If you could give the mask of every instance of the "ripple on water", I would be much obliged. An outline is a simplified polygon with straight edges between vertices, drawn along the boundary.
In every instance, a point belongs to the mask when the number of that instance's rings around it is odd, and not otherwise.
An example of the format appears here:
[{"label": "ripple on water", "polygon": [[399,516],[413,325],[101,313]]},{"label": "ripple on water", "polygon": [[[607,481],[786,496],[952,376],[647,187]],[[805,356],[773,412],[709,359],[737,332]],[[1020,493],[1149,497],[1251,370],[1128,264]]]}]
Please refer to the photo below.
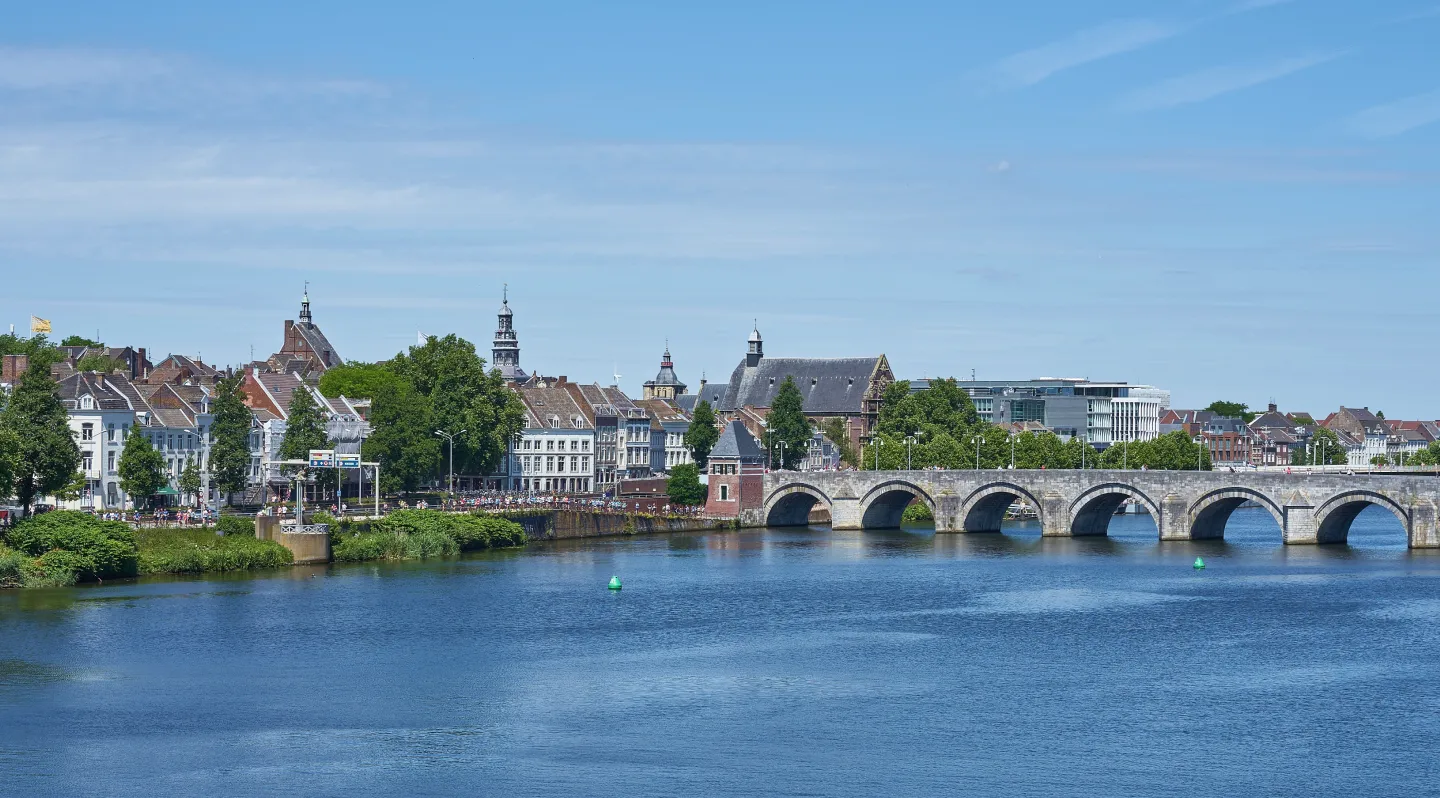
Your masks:
[{"label": "ripple on water", "polygon": [[1032,590],[1004,591],[981,594],[977,599],[977,607],[966,608],[968,612],[980,614],[1028,614],[1094,612],[1121,608],[1147,606],[1172,602],[1198,600],[1197,596],[1126,590],[1098,590],[1086,588],[1052,588]]}]

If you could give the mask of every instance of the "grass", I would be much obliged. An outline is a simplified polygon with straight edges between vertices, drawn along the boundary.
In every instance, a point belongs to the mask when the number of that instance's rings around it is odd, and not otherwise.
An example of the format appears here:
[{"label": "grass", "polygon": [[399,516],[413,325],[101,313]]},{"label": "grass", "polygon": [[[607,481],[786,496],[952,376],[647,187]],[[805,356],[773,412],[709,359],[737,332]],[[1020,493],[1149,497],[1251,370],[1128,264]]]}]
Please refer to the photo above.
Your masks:
[{"label": "grass", "polygon": [[253,570],[288,566],[293,563],[293,553],[278,543],[240,535],[217,536],[212,529],[157,528],[138,530],[135,534],[139,552],[139,574],[223,572]]}]

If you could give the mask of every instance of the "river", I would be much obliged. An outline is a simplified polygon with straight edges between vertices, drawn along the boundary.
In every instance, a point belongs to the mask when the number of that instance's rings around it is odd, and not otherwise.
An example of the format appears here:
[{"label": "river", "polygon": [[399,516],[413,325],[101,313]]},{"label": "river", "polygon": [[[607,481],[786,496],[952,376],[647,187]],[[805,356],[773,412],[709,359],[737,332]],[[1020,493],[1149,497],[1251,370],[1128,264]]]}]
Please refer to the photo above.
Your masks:
[{"label": "river", "polygon": [[[1282,547],[1274,521],[1263,510],[1237,510],[1223,542],[1159,544],[1149,517],[1116,517],[1110,539],[1041,539],[1034,525],[1012,524],[1004,535],[935,535],[924,528],[883,534],[794,529],[572,541],[441,562],[301,568],[256,576],[154,581],[0,594],[0,795],[584,795],[989,796],[1434,795],[1440,788],[1440,554],[1407,551],[1397,520],[1373,507],[1356,520],[1348,547]],[[612,573],[625,580],[622,592],[605,590]]]}]

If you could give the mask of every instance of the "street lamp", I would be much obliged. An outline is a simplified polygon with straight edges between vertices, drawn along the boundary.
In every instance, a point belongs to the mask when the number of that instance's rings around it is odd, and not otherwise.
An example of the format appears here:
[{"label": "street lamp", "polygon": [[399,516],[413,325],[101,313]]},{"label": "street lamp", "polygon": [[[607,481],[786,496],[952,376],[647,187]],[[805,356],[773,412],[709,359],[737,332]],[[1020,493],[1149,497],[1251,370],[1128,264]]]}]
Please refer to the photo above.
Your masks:
[{"label": "street lamp", "polygon": [[1010,469],[1014,471],[1015,465],[1015,451],[1017,435],[1012,432],[1008,435],[1011,445],[1011,452]]},{"label": "street lamp", "polygon": [[972,442],[975,443],[976,451],[975,469],[979,471],[980,453],[980,447],[985,441],[984,436],[977,435],[972,437]]},{"label": "street lamp", "polygon": [[905,440],[907,447],[907,471],[912,469],[911,447],[915,443],[918,436],[923,436],[923,431],[918,431],[912,435],[906,437]]},{"label": "street lamp", "polygon": [[879,471],[879,464],[880,448],[883,444],[883,440],[877,436],[874,441],[875,457],[875,469],[873,470]]},{"label": "street lamp", "polygon": [[780,470],[784,470],[784,456],[785,450],[788,444],[784,439],[776,442],[780,450]]},{"label": "street lamp", "polygon": [[1203,437],[1197,436],[1194,440],[1194,442],[1197,446],[1197,471],[1202,470],[1203,441]]},{"label": "street lamp", "polygon": [[1122,470],[1128,470],[1128,438],[1123,441],[1122,448]]},{"label": "street lamp", "polygon": [[454,495],[453,451],[454,437],[465,434],[466,430],[461,429],[458,433],[452,434],[439,430],[434,431],[436,435],[446,439],[449,444],[449,492],[453,501]]}]

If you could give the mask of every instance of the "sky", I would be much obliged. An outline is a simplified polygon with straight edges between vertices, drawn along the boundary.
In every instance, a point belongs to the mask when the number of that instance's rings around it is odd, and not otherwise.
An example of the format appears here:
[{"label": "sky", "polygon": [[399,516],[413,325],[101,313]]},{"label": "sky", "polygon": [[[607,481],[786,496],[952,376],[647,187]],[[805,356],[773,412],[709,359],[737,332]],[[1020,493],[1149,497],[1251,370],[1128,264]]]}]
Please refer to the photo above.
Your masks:
[{"label": "sky", "polygon": [[1440,0],[1011,0],[1007,2],[452,2],[0,2],[0,323],[25,331],[31,314],[52,320],[57,336],[75,333],[228,365],[273,353],[308,281],[315,318],[345,359],[383,360],[427,334],[459,333],[487,352],[506,283],[527,370],[638,389],[656,371],[667,339],[683,381],[726,380],[757,323],[769,356],[887,356],[897,376],[1084,377],[1168,387],[1178,408],[1224,399],[1323,414],[1343,403],[1407,417],[1440,418],[1440,370],[1431,368],[1440,262]]}]

